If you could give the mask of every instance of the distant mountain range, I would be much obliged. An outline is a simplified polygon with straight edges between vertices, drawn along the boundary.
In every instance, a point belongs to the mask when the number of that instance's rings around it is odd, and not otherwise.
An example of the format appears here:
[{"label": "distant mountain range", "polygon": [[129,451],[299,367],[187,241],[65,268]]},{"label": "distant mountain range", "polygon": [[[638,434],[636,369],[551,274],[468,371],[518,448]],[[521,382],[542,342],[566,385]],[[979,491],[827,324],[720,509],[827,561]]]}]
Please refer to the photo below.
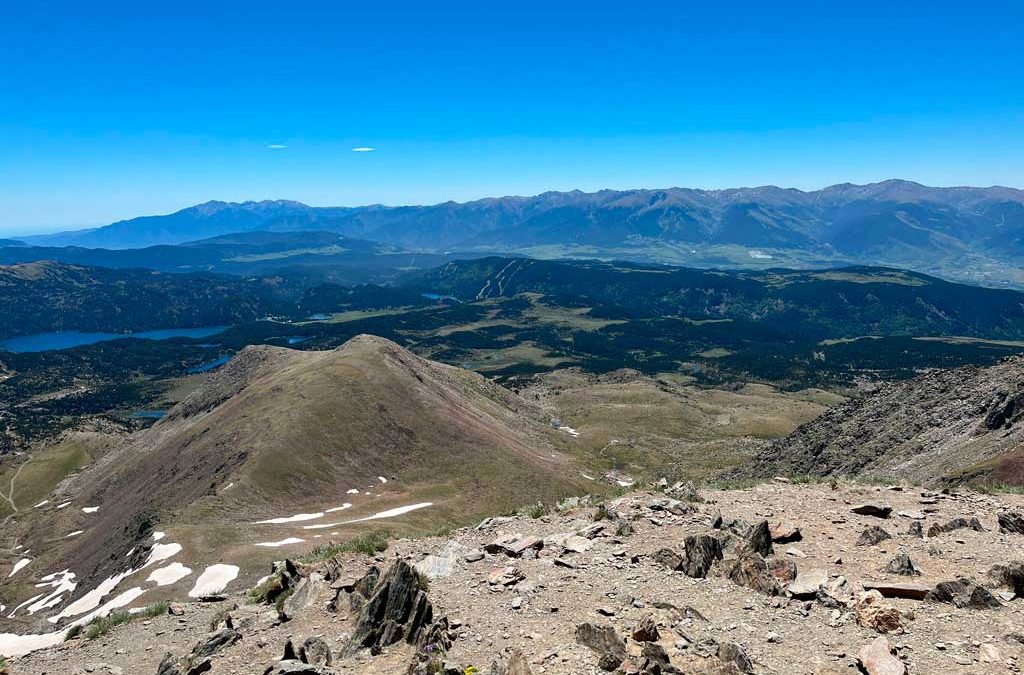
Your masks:
[{"label": "distant mountain range", "polygon": [[865,185],[841,184],[810,192],[768,186],[710,191],[681,188],[595,192],[550,192],[531,197],[490,198],[461,204],[450,202],[428,206],[311,207],[294,201],[210,202],[167,215],[137,218],[90,230],[24,238],[26,244],[120,248],[179,243],[231,233],[260,230],[279,232],[318,230],[419,251],[490,251],[519,253],[541,257],[594,257],[721,267],[815,267],[850,263],[885,264],[989,284],[1024,285],[1024,191],[1005,187],[929,187],[900,179]]},{"label": "distant mountain range", "polygon": [[211,272],[246,276],[275,274],[285,272],[293,279],[325,280],[348,284],[388,281],[400,272],[433,267],[450,261],[452,256],[404,251],[395,246],[351,238],[332,232],[311,231],[291,232],[248,231],[229,234],[173,245],[161,244],[139,248],[87,248],[79,246],[46,246],[6,245],[0,239],[0,265],[50,261],[79,265],[117,269],[145,269],[169,272]]}]

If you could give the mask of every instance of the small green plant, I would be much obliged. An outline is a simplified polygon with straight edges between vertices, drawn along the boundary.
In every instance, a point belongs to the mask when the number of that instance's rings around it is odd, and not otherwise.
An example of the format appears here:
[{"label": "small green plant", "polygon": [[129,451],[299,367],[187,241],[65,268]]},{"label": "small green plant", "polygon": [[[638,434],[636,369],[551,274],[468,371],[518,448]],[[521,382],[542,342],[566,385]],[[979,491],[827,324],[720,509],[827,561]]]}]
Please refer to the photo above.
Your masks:
[{"label": "small green plant", "polygon": [[68,629],[68,630],[65,634],[65,642],[76,638],[80,636],[84,630],[84,626],[77,624]]},{"label": "small green plant", "polygon": [[8,665],[6,660],[2,657],[0,657],[0,675],[7,675],[9,671],[8,670]]},{"label": "small green plant", "polygon": [[417,580],[417,584],[420,590],[424,592],[424,593],[429,592],[429,579],[426,575],[416,570]]},{"label": "small green plant", "polygon": [[120,625],[130,622],[133,618],[131,614],[125,611],[113,611],[105,617],[98,617],[89,623],[85,628],[84,637],[89,640],[95,639],[108,633],[114,628]]},{"label": "small green plant", "polygon": [[541,502],[537,503],[527,507],[523,510],[523,514],[528,516],[533,519],[538,519],[548,514],[548,508]]},{"label": "small green plant", "polygon": [[385,551],[388,547],[388,542],[392,535],[390,531],[384,530],[375,530],[361,535],[342,543],[329,542],[315,547],[299,559],[302,562],[310,564],[330,559],[341,553],[348,552],[357,552],[369,555]]}]

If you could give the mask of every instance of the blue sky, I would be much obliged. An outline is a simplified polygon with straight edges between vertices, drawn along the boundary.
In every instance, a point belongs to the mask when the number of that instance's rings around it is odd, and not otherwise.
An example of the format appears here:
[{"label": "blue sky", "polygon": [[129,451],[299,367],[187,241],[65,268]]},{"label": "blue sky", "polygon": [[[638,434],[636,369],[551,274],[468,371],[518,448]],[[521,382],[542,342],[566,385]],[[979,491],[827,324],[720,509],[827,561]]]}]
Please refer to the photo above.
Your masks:
[{"label": "blue sky", "polygon": [[896,176],[931,184],[1024,185],[1024,3],[1016,2],[615,2],[115,2],[7,2],[0,16],[0,235],[92,226],[137,215],[168,212],[200,201],[288,198],[319,205],[427,203],[550,190],[684,186],[715,188],[768,183],[810,189],[838,182],[867,182]]}]

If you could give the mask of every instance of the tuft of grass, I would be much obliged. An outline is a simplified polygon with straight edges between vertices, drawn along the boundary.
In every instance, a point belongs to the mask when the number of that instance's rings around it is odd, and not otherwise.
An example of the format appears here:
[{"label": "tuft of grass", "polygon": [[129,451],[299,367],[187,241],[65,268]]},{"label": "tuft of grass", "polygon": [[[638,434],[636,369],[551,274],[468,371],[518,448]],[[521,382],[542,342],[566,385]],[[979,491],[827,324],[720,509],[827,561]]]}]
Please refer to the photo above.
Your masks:
[{"label": "tuft of grass", "polygon": [[75,625],[69,628],[66,634],[64,640],[67,641],[74,639],[80,636],[84,630],[84,627],[81,625]]},{"label": "tuft of grass", "polygon": [[65,638],[66,640],[79,635],[84,635],[85,639],[92,640],[107,634],[115,627],[134,621],[152,618],[166,614],[169,607],[168,602],[158,602],[147,606],[137,613],[120,610],[115,611],[104,617],[97,617],[83,627],[77,625],[78,631],[72,629]]},{"label": "tuft of grass", "polygon": [[386,530],[375,530],[341,543],[330,542],[319,545],[300,558],[301,562],[310,564],[330,559],[341,553],[348,552],[356,552],[370,555],[387,550],[389,540],[392,536],[391,532]]},{"label": "tuft of grass", "polygon": [[429,592],[430,585],[428,577],[424,574],[416,570],[417,580],[417,584],[420,590],[425,593]]}]

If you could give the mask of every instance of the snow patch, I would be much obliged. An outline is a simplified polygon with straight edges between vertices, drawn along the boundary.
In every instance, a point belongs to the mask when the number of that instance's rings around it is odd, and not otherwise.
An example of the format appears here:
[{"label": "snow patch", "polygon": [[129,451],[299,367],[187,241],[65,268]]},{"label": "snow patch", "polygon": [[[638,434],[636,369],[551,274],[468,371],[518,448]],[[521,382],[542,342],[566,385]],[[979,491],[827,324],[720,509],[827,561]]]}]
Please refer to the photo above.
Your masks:
[{"label": "snow patch", "polygon": [[386,484],[388,482],[386,478],[382,476],[378,476],[378,479],[382,484]]},{"label": "snow patch", "polygon": [[31,559],[26,558],[22,558],[15,563],[11,571],[8,576],[8,578],[12,577],[31,562]]},{"label": "snow patch", "polygon": [[71,532],[64,537],[66,538],[71,538],[79,535],[83,533],[85,531],[81,530],[77,530],[79,531],[75,531]]},{"label": "snow patch", "polygon": [[311,525],[303,526],[303,529],[324,529],[349,524],[397,517],[413,511],[429,507],[434,504],[427,502],[395,508],[362,518],[341,522],[326,524]]},{"label": "snow patch", "polygon": [[568,426],[560,426],[559,429],[560,430],[567,433],[573,437],[578,437],[580,434],[580,432],[573,428]]},{"label": "snow patch", "polygon": [[287,517],[281,517],[261,521],[257,521],[253,524],[283,524],[313,520],[321,518],[325,515],[322,511],[317,513],[302,513]]},{"label": "snow patch", "polygon": [[70,505],[73,502],[68,501],[61,504],[57,506],[57,509],[63,509]]},{"label": "snow patch", "polygon": [[173,584],[190,575],[192,570],[178,562],[174,562],[167,566],[153,570],[147,578],[146,582],[154,582],[159,586],[164,586]]},{"label": "snow patch", "polygon": [[98,505],[94,507],[84,507],[83,506],[82,511],[87,514],[91,514],[97,512],[99,509]]},{"label": "snow patch", "polygon": [[34,506],[33,508],[39,508],[49,503],[49,499],[42,501]]},{"label": "snow patch", "polygon": [[347,490],[347,494],[360,494],[360,491],[357,489],[354,488]]},{"label": "snow patch", "polygon": [[154,540],[155,541],[159,541],[163,539],[167,535],[163,532],[157,531],[155,532],[154,532],[152,536]]},{"label": "snow patch", "polygon": [[195,585],[189,593],[189,597],[197,598],[214,595],[223,591],[231,581],[238,577],[239,567],[234,565],[216,564],[206,568],[196,581]]},{"label": "snow patch", "polygon": [[275,542],[266,542],[255,544],[261,547],[276,548],[303,542],[304,540],[300,538],[291,537]]},{"label": "snow patch", "polygon": [[349,509],[352,507],[352,503],[345,503],[341,506],[327,509],[325,513],[332,513]]}]

